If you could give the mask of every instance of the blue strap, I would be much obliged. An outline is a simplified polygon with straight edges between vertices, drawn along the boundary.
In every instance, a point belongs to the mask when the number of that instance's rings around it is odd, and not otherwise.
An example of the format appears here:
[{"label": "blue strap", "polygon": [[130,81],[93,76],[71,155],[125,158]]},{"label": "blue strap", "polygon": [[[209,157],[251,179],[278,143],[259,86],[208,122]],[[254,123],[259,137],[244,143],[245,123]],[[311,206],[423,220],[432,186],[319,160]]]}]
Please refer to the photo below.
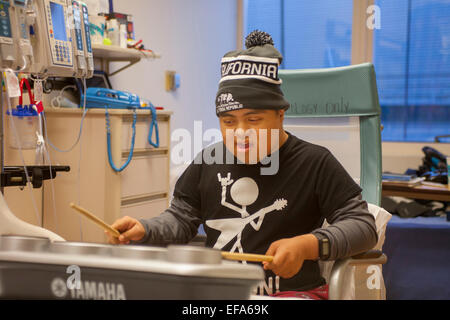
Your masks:
[{"label": "blue strap", "polygon": [[[135,139],[136,131],[136,126],[137,116],[136,109],[133,109],[132,137],[130,152],[127,161],[119,168],[117,168],[112,159],[111,146],[111,135],[110,120],[107,106],[105,106],[105,112],[107,135],[107,140],[108,160],[111,167],[114,171],[119,172],[123,171],[129,164],[133,156],[134,150]],[[152,118],[151,119],[148,136],[147,140],[149,144],[156,148],[160,147],[159,146],[159,132],[157,120],[156,108],[151,104],[148,107],[140,109],[150,109]],[[152,138],[153,130],[155,130],[155,143],[151,140]]]},{"label": "blue strap", "polygon": [[132,134],[132,138],[130,152],[127,161],[119,168],[116,167],[114,163],[112,158],[111,147],[111,132],[109,115],[108,110],[106,105],[105,108],[106,127],[107,131],[107,147],[109,164],[114,171],[119,172],[123,171],[129,164],[130,163],[133,156],[135,140],[136,130],[136,124],[137,118],[136,109],[133,109],[133,113]]},{"label": "blue strap", "polygon": [[[155,107],[151,104],[150,103],[148,108],[151,110],[151,115],[152,117],[149,130],[148,137],[148,143],[156,148],[160,147],[159,146],[159,132],[157,120],[157,116]],[[156,142],[152,142],[151,138],[152,138],[153,129],[155,129],[155,134]]]}]

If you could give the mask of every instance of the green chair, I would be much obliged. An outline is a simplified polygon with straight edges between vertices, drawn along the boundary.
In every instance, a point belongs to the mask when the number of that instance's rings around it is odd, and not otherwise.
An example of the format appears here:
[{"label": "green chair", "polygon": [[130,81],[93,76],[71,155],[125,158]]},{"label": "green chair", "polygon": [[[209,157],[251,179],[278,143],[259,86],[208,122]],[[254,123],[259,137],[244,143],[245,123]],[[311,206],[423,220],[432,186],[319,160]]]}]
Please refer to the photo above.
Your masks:
[{"label": "green chair", "polygon": [[340,162],[347,171],[361,186],[363,198],[369,203],[369,210],[375,217],[379,242],[372,250],[356,256],[329,262],[320,262],[321,271],[329,286],[329,299],[386,299],[385,288],[380,267],[388,260],[381,250],[383,244],[386,225],[391,216],[388,212],[379,207],[381,200],[381,148],[380,111],[374,68],[371,62],[357,65],[326,69],[280,70],[278,75],[282,80],[282,90],[292,107],[285,113],[284,129],[306,141],[327,147]]},{"label": "green chair", "polygon": [[364,200],[375,205],[380,205],[381,199],[381,148],[380,111],[374,68],[371,63],[334,68],[294,70],[279,70],[279,76],[283,81],[281,87],[285,96],[291,105],[285,116],[285,129],[304,140],[327,147],[361,186]]}]

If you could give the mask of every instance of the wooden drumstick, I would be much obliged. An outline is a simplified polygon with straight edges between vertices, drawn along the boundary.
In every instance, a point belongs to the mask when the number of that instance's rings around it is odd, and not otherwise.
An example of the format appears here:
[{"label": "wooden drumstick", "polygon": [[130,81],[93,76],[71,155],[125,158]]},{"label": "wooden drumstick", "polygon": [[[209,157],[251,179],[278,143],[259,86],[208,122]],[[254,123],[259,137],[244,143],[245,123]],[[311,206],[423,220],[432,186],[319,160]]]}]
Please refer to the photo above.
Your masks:
[{"label": "wooden drumstick", "polygon": [[229,260],[247,261],[260,262],[266,261],[269,262],[273,261],[273,256],[271,256],[255,254],[228,252],[222,251],[222,257]]},{"label": "wooden drumstick", "polygon": [[120,236],[120,232],[113,228],[90,212],[83,208],[78,206],[73,203],[70,203],[69,206],[77,211],[82,214],[90,220],[105,230],[111,233],[114,237],[118,238]]}]

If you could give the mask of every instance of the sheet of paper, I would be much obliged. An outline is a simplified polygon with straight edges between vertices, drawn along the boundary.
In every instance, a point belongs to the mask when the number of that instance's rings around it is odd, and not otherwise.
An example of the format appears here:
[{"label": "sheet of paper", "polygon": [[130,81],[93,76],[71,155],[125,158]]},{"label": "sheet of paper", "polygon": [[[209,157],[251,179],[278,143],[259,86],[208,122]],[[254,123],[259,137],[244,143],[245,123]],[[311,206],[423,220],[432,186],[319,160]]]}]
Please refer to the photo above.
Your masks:
[{"label": "sheet of paper", "polygon": [[10,98],[16,97],[20,97],[21,95],[19,83],[19,81],[17,77],[12,70],[6,70],[5,73],[6,87],[8,91],[8,94]]}]

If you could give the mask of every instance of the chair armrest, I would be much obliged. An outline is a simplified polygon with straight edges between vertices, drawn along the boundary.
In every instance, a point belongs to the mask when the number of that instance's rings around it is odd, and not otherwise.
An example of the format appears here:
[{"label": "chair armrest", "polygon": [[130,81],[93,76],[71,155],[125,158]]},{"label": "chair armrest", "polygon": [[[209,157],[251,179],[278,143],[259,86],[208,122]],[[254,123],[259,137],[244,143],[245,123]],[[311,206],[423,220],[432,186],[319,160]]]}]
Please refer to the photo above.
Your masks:
[{"label": "chair armrest", "polygon": [[350,258],[344,259],[346,260],[350,260],[349,263],[351,265],[372,264],[384,264],[387,262],[387,258],[385,254],[384,254],[379,250],[369,250],[369,251],[353,256]]},{"label": "chair armrest", "polygon": [[329,286],[329,300],[337,300],[341,299],[345,277],[346,272],[350,266],[363,265],[373,265],[384,264],[387,262],[387,258],[385,254],[378,250],[369,250],[369,251],[347,258],[336,260],[333,266],[330,277]]}]

